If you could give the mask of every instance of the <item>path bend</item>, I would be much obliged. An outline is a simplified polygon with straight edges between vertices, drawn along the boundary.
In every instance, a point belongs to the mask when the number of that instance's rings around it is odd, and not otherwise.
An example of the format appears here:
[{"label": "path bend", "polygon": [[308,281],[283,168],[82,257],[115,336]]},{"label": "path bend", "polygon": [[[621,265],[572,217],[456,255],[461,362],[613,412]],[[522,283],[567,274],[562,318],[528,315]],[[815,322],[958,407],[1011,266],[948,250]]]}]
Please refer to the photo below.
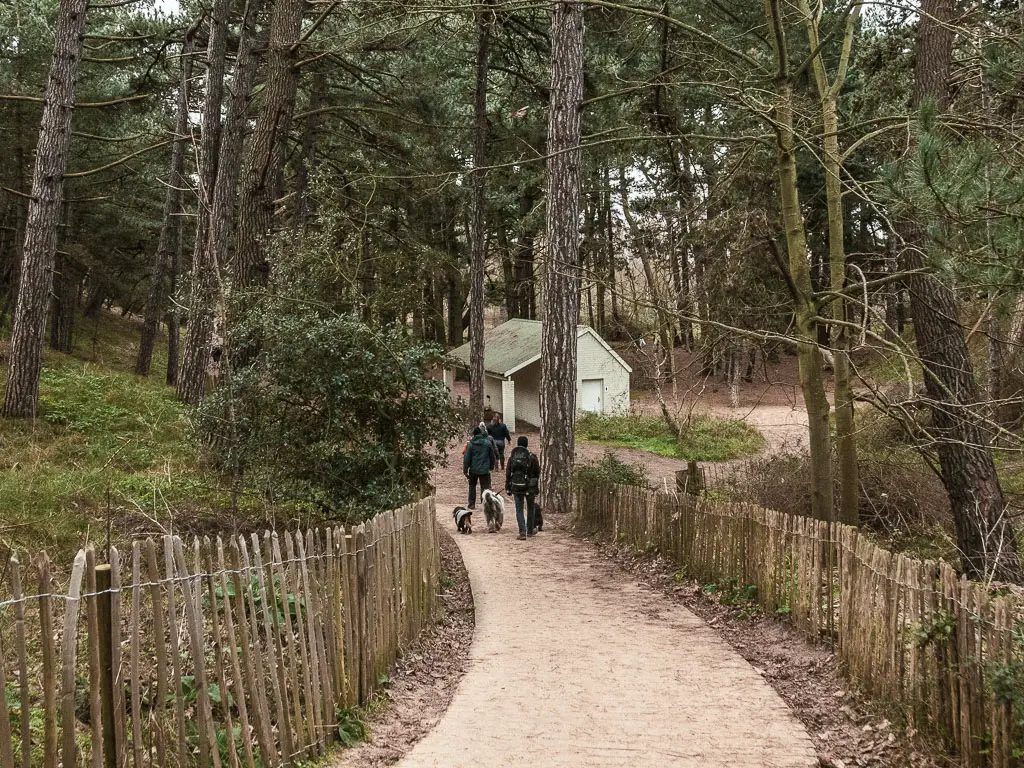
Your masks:
[{"label": "path bend", "polygon": [[[514,515],[507,515],[505,530],[492,536],[480,525],[472,536],[456,536],[471,580],[476,610],[476,628],[467,672],[441,722],[398,764],[404,768],[453,768],[523,766],[689,766],[753,768],[811,768],[818,764],[809,736],[794,715],[761,676],[698,617],[661,594],[612,571],[592,547],[562,531],[548,530],[527,541],[516,540]],[[462,499],[438,498],[439,523],[451,527],[451,508]]]}]

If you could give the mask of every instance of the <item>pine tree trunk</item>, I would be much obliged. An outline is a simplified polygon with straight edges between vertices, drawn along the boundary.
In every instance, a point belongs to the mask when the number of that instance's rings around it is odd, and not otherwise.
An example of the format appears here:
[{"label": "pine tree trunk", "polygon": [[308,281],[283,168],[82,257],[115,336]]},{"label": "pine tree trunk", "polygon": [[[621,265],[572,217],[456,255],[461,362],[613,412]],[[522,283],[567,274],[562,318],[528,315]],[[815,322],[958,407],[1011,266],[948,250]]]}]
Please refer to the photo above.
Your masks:
[{"label": "pine tree trunk", "polygon": [[[1015,534],[1007,515],[1006,504],[983,423],[983,415],[978,412],[978,391],[954,292],[935,275],[918,273],[906,277],[917,346],[925,376],[925,389],[936,405],[932,408],[934,436],[938,439],[938,453],[943,483],[950,499],[963,572],[974,578],[991,578],[1019,583],[1024,580]],[[922,0],[916,43],[914,105],[918,109],[925,100],[932,100],[940,113],[948,107],[948,87],[954,35],[952,0]],[[903,259],[906,270],[924,269],[927,235],[921,221],[902,221],[899,227],[904,243]]]},{"label": "pine tree trunk", "polygon": [[[27,206],[22,195],[9,195],[9,208],[13,222],[8,241],[7,255],[2,270],[2,282],[3,298],[0,304],[0,324],[13,313],[16,300],[25,235],[26,215]],[[13,171],[11,185],[16,192],[27,193],[28,181],[26,177],[26,157],[28,150],[25,146],[30,133],[24,129],[24,111],[23,102],[17,101],[12,106],[13,115],[12,126],[15,145],[13,153]],[[14,75],[17,80],[22,79],[22,57],[16,57]]]},{"label": "pine tree trunk", "polygon": [[212,10],[207,47],[206,96],[203,109],[200,147],[197,228],[193,250],[189,315],[183,354],[177,384],[178,398],[186,403],[197,404],[202,400],[211,351],[210,343],[217,292],[216,288],[219,277],[207,257],[206,245],[217,173],[217,155],[220,141],[222,108],[226,63],[226,46],[228,13],[231,6],[230,0],[215,0]]},{"label": "pine tree trunk", "polygon": [[[666,355],[666,373],[672,387],[673,398],[677,395],[676,388],[673,343],[669,317],[662,299],[654,269],[643,234],[639,229],[631,210],[628,198],[625,170],[621,168],[619,174],[621,203],[624,216],[632,236],[634,250],[640,258],[658,321],[658,333],[662,349]],[[671,429],[678,431],[678,427],[664,408],[666,421]],[[662,382],[658,381],[660,387]]]},{"label": "pine tree trunk", "polygon": [[2,415],[9,418],[27,418],[36,416],[47,312],[49,305],[63,194],[63,178],[67,167],[71,138],[71,126],[76,86],[82,54],[87,5],[86,0],[61,0],[55,33],[55,46],[44,96],[44,104],[36,152],[36,160],[27,219],[17,300],[13,323],[7,383]]},{"label": "pine tree trunk", "polygon": [[555,4],[551,32],[551,90],[548,125],[547,197],[546,226],[547,260],[545,272],[544,315],[541,351],[541,450],[542,460],[541,499],[545,512],[558,513],[571,511],[575,440],[574,431],[576,405],[577,353],[576,333],[579,313],[580,281],[578,268],[579,240],[578,232],[582,154],[580,146],[583,88],[583,59],[584,19],[582,3],[562,0]]},{"label": "pine tree trunk", "polygon": [[595,274],[596,254],[595,236],[599,206],[589,203],[589,196],[585,194],[583,198],[588,200],[584,216],[585,223],[580,258],[580,272],[584,276],[582,290],[586,300],[587,320],[589,326],[596,329],[595,322],[593,294],[593,275]]},{"label": "pine tree trunk", "polygon": [[83,309],[83,316],[87,318],[93,319],[97,318],[107,299],[107,288],[101,276],[97,275],[95,270],[91,270],[91,275],[93,279],[92,283],[89,287],[88,294],[85,305]]},{"label": "pine tree trunk", "polygon": [[[211,309],[214,301],[224,299],[220,282],[225,270],[234,236],[235,214],[235,200],[242,160],[242,153],[251,97],[258,64],[257,20],[265,0],[247,0],[241,26],[239,44],[231,93],[217,154],[217,173],[214,185],[206,241],[201,256],[216,289],[212,296]],[[203,348],[212,349],[212,323],[208,322],[195,330],[208,333],[202,343]]]},{"label": "pine tree trunk", "polygon": [[469,408],[472,419],[482,418],[484,407],[485,375],[484,356],[485,290],[486,248],[485,240],[486,220],[486,177],[488,126],[486,106],[489,52],[493,14],[486,1],[478,12],[478,42],[475,69],[474,112],[474,150],[472,182],[473,204],[470,239],[470,323],[469,328],[470,350],[469,382],[470,386]]},{"label": "pine tree trunk", "polygon": [[[167,368],[165,382],[167,386],[176,386],[178,377],[179,366],[180,330],[180,313],[176,303],[172,302],[168,307],[166,318],[166,323],[168,335],[167,358]],[[181,263],[185,245],[184,238],[179,230],[178,243],[169,268],[168,277],[168,294],[172,297],[176,295]]]},{"label": "pine tree trunk", "polygon": [[301,147],[301,157],[296,175],[295,190],[295,227],[300,237],[305,227],[305,223],[312,210],[308,192],[309,178],[317,163],[317,137],[319,118],[318,113],[326,97],[327,81],[323,71],[316,71],[313,76],[308,114],[306,116],[303,131]]},{"label": "pine tree trunk", "polygon": [[[988,369],[987,396],[990,403],[989,416],[992,420],[999,422],[1001,416],[1000,399],[1002,399],[1003,367],[1004,358],[1000,324],[997,310],[994,306],[990,306],[987,320],[988,354]],[[990,302],[994,304],[995,300],[995,291],[990,290]]]},{"label": "pine tree trunk", "polygon": [[442,271],[436,270],[432,280],[432,310],[431,319],[433,331],[433,341],[443,347],[446,342],[444,304],[444,288],[446,282]]},{"label": "pine tree trunk", "polygon": [[77,299],[77,272],[72,258],[67,254],[57,251],[55,261],[52,308],[50,324],[50,347],[58,352],[70,353],[73,349],[73,332]]},{"label": "pine tree trunk", "polygon": [[161,316],[165,314],[167,302],[167,273],[178,250],[181,234],[181,220],[183,193],[186,183],[184,175],[186,140],[189,115],[188,89],[191,79],[193,44],[192,38],[194,30],[190,29],[186,33],[181,50],[181,77],[176,108],[175,133],[164,203],[161,229],[157,247],[150,290],[147,298],[135,370],[136,375],[149,376]]},{"label": "pine tree trunk", "polygon": [[447,282],[448,294],[447,307],[448,311],[447,318],[447,342],[450,347],[460,346],[463,342],[463,337],[461,325],[461,305],[460,276],[454,267],[449,270]]},{"label": "pine tree trunk", "polygon": [[507,232],[503,226],[501,230],[502,248],[502,270],[504,287],[506,314],[509,319],[518,317],[518,300],[515,269],[515,253],[508,239]]},{"label": "pine tree trunk", "polygon": [[[675,149],[672,137],[680,132],[670,114],[670,110],[665,102],[667,93],[666,80],[671,65],[670,46],[669,2],[664,2],[662,13],[666,16],[661,25],[659,49],[659,79],[654,91],[654,104],[655,122],[659,130],[665,137],[664,143],[668,160],[668,169],[676,198],[675,202],[679,213],[679,225],[680,237],[673,242],[671,220],[667,222],[669,230],[669,250],[671,261],[671,276],[675,301],[675,312],[679,325],[678,342],[688,346],[692,335],[692,322],[685,317],[689,278],[688,274],[689,266],[685,246],[681,246],[686,229],[685,209],[692,201],[690,191],[692,185]],[[675,383],[673,377],[673,393],[675,396]],[[673,343],[678,341],[673,333]]]},{"label": "pine tree trunk", "polygon": [[609,245],[607,241],[605,223],[607,215],[607,208],[610,203],[610,192],[607,188],[607,169],[598,174],[598,182],[606,185],[600,191],[598,198],[596,227],[599,231],[594,234],[599,242],[595,244],[593,270],[593,279],[595,283],[595,330],[604,337],[606,330],[606,282],[607,264],[610,254]]},{"label": "pine tree trunk", "polygon": [[606,285],[610,300],[611,328],[615,338],[620,338],[622,328],[618,305],[618,295],[616,283],[616,260],[614,234],[614,223],[611,199],[611,186],[609,169],[605,167],[604,172],[605,200],[605,222],[607,257],[605,266],[607,270],[606,279]]},{"label": "pine tree trunk", "polygon": [[239,192],[238,233],[237,248],[231,266],[232,290],[237,293],[259,285],[265,285],[270,274],[265,244],[273,229],[274,201],[278,194],[278,184],[285,157],[285,144],[292,120],[297,93],[298,71],[294,67],[299,49],[294,44],[299,40],[305,4],[303,0],[275,0],[273,8],[266,68],[267,74],[259,105],[258,115],[243,167]]},{"label": "pine tree trunk", "polygon": [[513,274],[516,313],[514,317],[526,319],[535,319],[534,260],[535,234],[533,226],[530,222],[529,215],[533,208],[536,199],[533,188],[529,188],[521,196],[519,202],[519,231],[516,244]]}]

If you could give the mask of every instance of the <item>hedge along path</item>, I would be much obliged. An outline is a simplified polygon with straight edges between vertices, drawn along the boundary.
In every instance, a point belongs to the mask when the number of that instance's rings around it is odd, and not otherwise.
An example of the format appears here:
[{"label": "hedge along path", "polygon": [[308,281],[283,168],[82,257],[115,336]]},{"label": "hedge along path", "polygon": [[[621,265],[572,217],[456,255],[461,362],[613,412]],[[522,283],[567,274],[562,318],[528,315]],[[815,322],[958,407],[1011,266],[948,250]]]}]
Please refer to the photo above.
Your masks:
[{"label": "hedge along path", "polygon": [[[507,503],[505,529],[498,534],[455,535],[471,580],[477,616],[468,669],[440,723],[398,763],[403,768],[547,766],[734,766],[738,768],[810,768],[818,764],[811,742],[803,727],[761,676],[696,616],[664,596],[609,570],[607,562],[589,546],[547,523],[544,533],[528,541],[518,541],[513,508]],[[452,480],[438,497],[439,524],[453,526],[451,508],[465,502],[463,483]]]},{"label": "hedge along path", "polygon": [[[336,738],[336,712],[366,702],[397,655],[435,616],[440,565],[433,499],[380,515],[359,528],[258,534],[246,537],[184,541],[174,536],[136,542],[122,558],[114,548],[102,555],[91,548],[78,552],[69,575],[56,573],[46,555],[0,561],[0,768],[156,767],[245,768],[286,766],[323,755]],[[107,560],[110,589],[97,591],[96,567]]]}]

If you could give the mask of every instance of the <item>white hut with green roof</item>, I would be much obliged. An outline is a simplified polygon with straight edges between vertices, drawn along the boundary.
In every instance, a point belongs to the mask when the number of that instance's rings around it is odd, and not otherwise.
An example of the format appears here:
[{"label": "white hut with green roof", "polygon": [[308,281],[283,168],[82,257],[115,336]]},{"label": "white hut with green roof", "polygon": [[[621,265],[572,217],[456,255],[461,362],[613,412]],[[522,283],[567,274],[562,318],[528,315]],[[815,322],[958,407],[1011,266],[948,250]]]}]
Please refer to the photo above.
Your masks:
[{"label": "white hut with green roof", "polygon": [[[501,413],[510,430],[515,431],[517,421],[540,425],[541,340],[542,322],[533,320],[512,319],[486,332],[484,337],[485,399],[493,409]],[[589,326],[581,325],[577,327],[577,410],[609,415],[621,415],[629,412],[631,367]],[[469,366],[470,346],[467,342],[449,353],[461,369]],[[454,381],[454,370],[444,370],[445,383],[451,388]]]}]

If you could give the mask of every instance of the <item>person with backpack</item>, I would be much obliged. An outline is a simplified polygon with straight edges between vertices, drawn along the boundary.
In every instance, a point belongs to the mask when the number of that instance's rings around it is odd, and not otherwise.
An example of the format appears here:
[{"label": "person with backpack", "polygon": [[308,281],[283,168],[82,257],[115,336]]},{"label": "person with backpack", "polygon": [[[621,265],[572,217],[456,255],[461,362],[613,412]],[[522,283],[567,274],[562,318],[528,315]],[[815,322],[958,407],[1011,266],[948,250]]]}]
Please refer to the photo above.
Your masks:
[{"label": "person with backpack", "polygon": [[527,436],[519,436],[516,446],[509,455],[506,471],[506,488],[513,495],[519,532],[519,540],[534,536],[542,527],[539,508],[536,504],[536,497],[539,491],[540,465],[537,456],[529,451]]},{"label": "person with backpack", "polygon": [[501,419],[501,414],[495,413],[490,424],[487,425],[487,430],[491,438],[494,440],[501,469],[505,469],[506,464],[505,457],[505,448],[506,442],[511,442],[511,435],[506,424]]},{"label": "person with backpack", "polygon": [[474,430],[473,436],[464,452],[463,465],[464,474],[469,482],[468,509],[473,510],[475,506],[477,484],[479,484],[481,494],[491,486],[491,478],[490,474],[497,461],[497,453],[487,433],[478,426]]}]

